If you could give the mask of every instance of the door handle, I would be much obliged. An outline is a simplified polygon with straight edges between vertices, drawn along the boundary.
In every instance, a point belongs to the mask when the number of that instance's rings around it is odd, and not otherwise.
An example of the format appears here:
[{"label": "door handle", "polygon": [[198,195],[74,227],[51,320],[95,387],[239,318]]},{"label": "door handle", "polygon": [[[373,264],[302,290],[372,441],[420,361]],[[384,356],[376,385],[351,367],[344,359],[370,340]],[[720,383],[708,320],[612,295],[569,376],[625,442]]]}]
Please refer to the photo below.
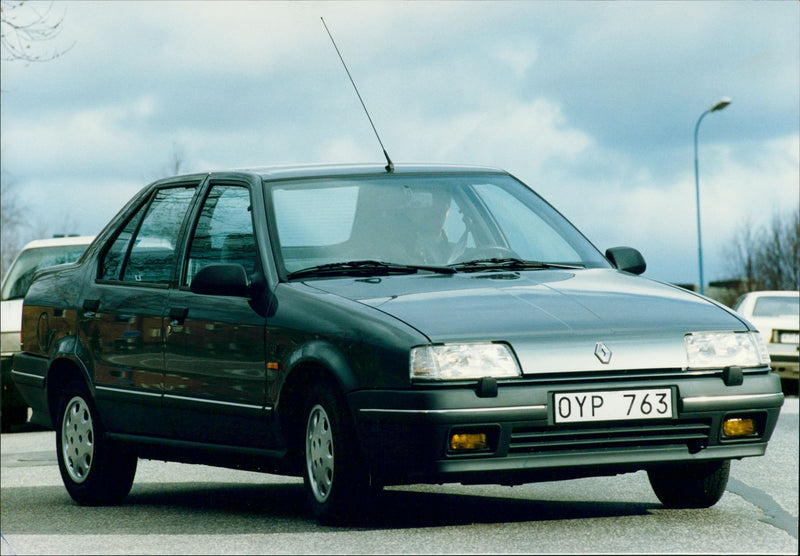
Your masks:
[{"label": "door handle", "polygon": [[183,324],[188,315],[189,309],[186,307],[171,307],[169,313],[170,326],[178,326]]},{"label": "door handle", "polygon": [[100,305],[100,299],[85,299],[83,303],[83,311],[84,309],[83,318],[89,318],[94,317]]}]

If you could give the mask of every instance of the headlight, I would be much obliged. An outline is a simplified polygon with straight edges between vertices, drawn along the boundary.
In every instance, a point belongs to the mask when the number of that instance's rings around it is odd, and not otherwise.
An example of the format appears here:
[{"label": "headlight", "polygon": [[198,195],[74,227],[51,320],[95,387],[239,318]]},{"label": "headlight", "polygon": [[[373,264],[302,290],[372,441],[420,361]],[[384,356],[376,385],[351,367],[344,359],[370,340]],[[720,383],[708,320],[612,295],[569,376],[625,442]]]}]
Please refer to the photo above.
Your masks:
[{"label": "headlight", "polygon": [[730,366],[749,367],[765,366],[770,364],[770,359],[765,345],[758,332],[701,332],[688,334],[684,337],[688,364],[688,368],[722,368]]},{"label": "headlight", "polygon": [[410,355],[410,378],[415,379],[442,380],[476,379],[486,377],[516,377],[521,375],[519,366],[509,346],[501,343],[482,343],[480,344],[453,344],[421,346],[412,349]]}]

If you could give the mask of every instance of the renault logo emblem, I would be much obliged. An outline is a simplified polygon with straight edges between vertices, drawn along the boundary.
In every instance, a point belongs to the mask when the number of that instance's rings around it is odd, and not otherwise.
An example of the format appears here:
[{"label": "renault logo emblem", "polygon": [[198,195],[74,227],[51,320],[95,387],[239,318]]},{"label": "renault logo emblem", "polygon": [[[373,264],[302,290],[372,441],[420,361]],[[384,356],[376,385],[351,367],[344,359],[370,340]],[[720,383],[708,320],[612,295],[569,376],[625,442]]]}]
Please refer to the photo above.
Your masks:
[{"label": "renault logo emblem", "polygon": [[610,362],[612,354],[611,350],[602,342],[597,342],[594,353],[595,355],[601,363],[606,364]]}]

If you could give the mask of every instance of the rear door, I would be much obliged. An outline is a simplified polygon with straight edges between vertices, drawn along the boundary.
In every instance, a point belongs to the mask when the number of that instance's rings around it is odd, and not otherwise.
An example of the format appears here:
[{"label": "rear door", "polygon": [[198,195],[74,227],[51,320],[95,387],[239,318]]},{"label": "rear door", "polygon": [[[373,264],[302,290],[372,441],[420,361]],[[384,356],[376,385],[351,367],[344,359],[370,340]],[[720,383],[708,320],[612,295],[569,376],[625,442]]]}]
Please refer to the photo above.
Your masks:
[{"label": "rear door", "polygon": [[166,433],[161,415],[161,404],[163,392],[163,331],[170,282],[175,274],[177,243],[196,189],[197,183],[183,184],[155,189],[108,240],[99,257],[96,280],[86,290],[83,297],[80,332],[93,360],[96,400],[107,427],[112,431],[161,436]]},{"label": "rear door", "polygon": [[190,291],[191,281],[200,269],[211,263],[241,264],[252,281],[261,271],[253,223],[251,193],[247,184],[227,181],[211,182],[190,231],[186,261],[183,266],[179,287],[170,292],[167,315],[164,407],[174,430],[180,439],[208,443],[266,448],[274,443],[269,428],[270,411],[265,408],[266,374],[264,351],[266,316],[248,297],[196,294]]}]

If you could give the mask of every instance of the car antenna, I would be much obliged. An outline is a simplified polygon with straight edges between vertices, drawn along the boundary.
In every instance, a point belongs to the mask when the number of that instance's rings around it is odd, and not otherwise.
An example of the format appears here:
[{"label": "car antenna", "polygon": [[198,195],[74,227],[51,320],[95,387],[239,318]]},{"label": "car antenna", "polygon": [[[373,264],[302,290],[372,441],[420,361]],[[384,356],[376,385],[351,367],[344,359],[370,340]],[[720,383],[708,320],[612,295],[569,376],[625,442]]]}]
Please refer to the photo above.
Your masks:
[{"label": "car antenna", "polygon": [[383,151],[383,153],[387,161],[386,171],[390,173],[394,171],[394,165],[389,156],[384,146],[372,120],[363,100],[340,52],[330,31],[323,18],[321,17],[322,22],[325,29],[328,34],[350,80],[360,101],[375,134]]}]

